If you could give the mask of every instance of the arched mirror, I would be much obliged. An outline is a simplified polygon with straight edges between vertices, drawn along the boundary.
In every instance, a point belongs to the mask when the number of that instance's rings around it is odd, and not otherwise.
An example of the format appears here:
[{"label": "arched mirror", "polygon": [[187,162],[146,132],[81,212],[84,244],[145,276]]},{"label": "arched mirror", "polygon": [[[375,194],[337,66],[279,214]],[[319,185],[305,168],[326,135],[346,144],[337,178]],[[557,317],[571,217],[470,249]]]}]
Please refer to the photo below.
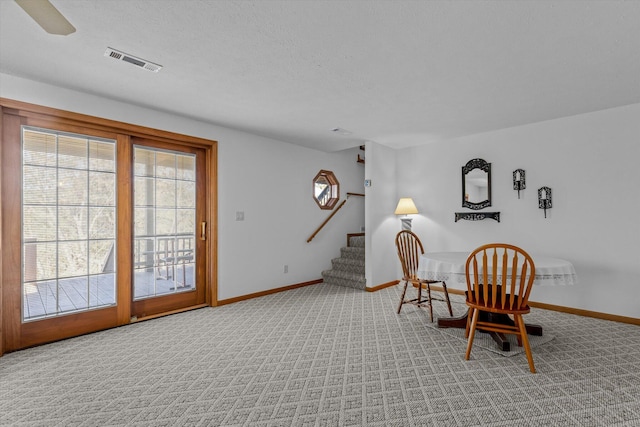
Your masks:
[{"label": "arched mirror", "polygon": [[339,182],[332,171],[324,170],[320,170],[313,180],[313,197],[315,201],[321,209],[333,209],[339,199]]},{"label": "arched mirror", "polygon": [[462,167],[462,207],[478,210],[491,206],[491,164],[481,159],[471,159],[466,165]]}]

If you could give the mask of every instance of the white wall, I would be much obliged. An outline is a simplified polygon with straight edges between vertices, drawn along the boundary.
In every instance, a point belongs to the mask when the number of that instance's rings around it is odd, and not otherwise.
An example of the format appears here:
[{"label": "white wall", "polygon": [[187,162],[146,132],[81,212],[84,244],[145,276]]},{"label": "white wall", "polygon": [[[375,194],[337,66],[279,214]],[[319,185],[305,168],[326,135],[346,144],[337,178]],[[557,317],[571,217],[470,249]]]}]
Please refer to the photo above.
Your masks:
[{"label": "white wall", "polygon": [[[362,197],[349,197],[347,202],[310,243],[306,243],[307,238],[333,211],[319,209],[312,197],[312,180],[321,168],[333,171],[340,184],[340,200],[346,199],[346,192],[363,193],[363,165],[356,164],[357,148],[335,153],[325,153],[289,144],[244,135],[232,141],[220,141],[219,160],[220,173],[219,184],[219,300],[321,278],[321,271],[331,267],[331,259],[340,256],[340,247],[346,246],[346,233],[358,233],[364,225],[364,201]],[[245,221],[235,221],[236,211],[244,211]],[[289,273],[283,274],[283,265],[288,265]]]},{"label": "white wall", "polygon": [[[218,299],[225,299],[322,278],[321,271],[330,267],[331,258],[338,257],[340,247],[346,244],[346,233],[359,232],[364,225],[364,202],[361,197],[352,197],[311,243],[306,243],[307,238],[330,213],[319,209],[312,198],[312,180],[320,169],[332,170],[340,183],[341,199],[345,198],[347,192],[363,193],[364,167],[356,162],[357,148],[334,153],[326,153],[205,123],[174,115],[48,85],[0,73],[0,96],[21,101],[139,125],[218,141]],[[236,211],[244,211],[246,221],[235,221]],[[289,268],[289,273],[282,273],[285,263]]]},{"label": "white wall", "polygon": [[366,142],[366,160],[365,179],[371,180],[371,186],[365,188],[366,200],[365,216],[366,230],[366,236],[365,240],[366,250],[365,260],[366,264],[366,279],[367,287],[373,287],[397,280],[401,275],[396,275],[396,266],[400,265],[398,261],[394,244],[394,236],[400,229],[399,221],[393,214],[398,200],[396,192],[396,151],[389,148],[373,142]]},{"label": "white wall", "polygon": [[[413,197],[420,214],[414,221],[413,229],[422,239],[427,251],[466,251],[491,241],[503,241],[518,245],[530,252],[566,259],[573,263],[581,282],[575,286],[535,287],[530,298],[534,301],[619,315],[640,318],[640,223],[636,217],[640,209],[638,161],[640,157],[640,104],[623,107],[480,134],[441,143],[401,150],[397,154],[397,192]],[[454,212],[469,211],[461,208],[461,167],[469,160],[478,157],[492,163],[492,206],[484,210],[501,212],[501,223],[491,220],[454,222]],[[551,187],[553,194],[553,208],[547,212],[547,220],[537,204],[537,189],[543,186]],[[518,168],[526,170],[526,187],[519,200],[512,186],[512,171]]]},{"label": "white wall", "polygon": [[[476,135],[442,143],[396,151],[368,142],[365,175],[374,185],[366,190],[367,199],[352,198],[311,244],[305,240],[329,213],[318,209],[311,197],[311,181],[319,169],[333,170],[340,181],[342,198],[348,192],[362,192],[363,169],[355,160],[357,150],[334,153],[325,153],[156,111],[11,76],[0,73],[0,96],[12,99],[219,141],[219,252],[218,291],[220,300],[320,278],[321,271],[329,267],[331,258],[338,256],[347,232],[358,232],[363,224],[365,202],[367,235],[367,286],[376,286],[401,277],[393,240],[401,225],[393,213],[398,197],[413,197],[420,212],[414,222],[414,230],[421,236],[427,251],[468,250],[488,241],[505,240],[529,250],[571,260],[579,274],[581,284],[571,287],[535,287],[532,300],[631,317],[640,317],[640,274],[639,223],[635,217],[640,210],[638,162],[640,155],[640,104]],[[501,221],[454,222],[454,212],[461,211],[461,168],[470,158],[480,157],[492,163],[494,211],[501,211]],[[536,189],[546,185],[553,189],[553,206],[545,220],[537,206]],[[519,201],[512,187],[511,172],[518,167],[526,170],[527,186]],[[245,211],[245,222],[235,222],[235,211]],[[274,187],[266,193],[258,183]],[[282,273],[283,264],[289,264],[289,274]]]}]

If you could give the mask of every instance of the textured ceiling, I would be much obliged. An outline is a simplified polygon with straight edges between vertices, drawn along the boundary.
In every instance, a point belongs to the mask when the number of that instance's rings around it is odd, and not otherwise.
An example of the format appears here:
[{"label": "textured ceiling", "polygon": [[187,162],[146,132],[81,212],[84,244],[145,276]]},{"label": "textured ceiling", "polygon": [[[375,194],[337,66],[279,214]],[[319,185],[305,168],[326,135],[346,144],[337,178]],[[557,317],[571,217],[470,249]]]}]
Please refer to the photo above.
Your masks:
[{"label": "textured ceiling", "polygon": [[[78,30],[69,37],[46,34],[13,0],[0,0],[0,72],[111,98],[326,151],[349,148],[369,140],[393,147],[405,147],[640,102],[640,1],[362,1],[50,0]],[[157,74],[103,56],[108,46],[162,65],[163,69]],[[353,132],[343,137],[329,131],[337,126]]]}]

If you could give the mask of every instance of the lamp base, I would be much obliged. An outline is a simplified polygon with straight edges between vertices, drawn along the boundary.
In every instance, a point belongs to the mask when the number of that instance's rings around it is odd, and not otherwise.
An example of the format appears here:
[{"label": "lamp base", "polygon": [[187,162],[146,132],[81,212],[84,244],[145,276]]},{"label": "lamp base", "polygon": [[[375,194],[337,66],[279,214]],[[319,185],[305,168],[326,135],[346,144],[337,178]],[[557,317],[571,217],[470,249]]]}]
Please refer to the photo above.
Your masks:
[{"label": "lamp base", "polygon": [[412,219],[410,218],[401,218],[402,226],[402,230],[407,230],[411,231],[412,227]]}]

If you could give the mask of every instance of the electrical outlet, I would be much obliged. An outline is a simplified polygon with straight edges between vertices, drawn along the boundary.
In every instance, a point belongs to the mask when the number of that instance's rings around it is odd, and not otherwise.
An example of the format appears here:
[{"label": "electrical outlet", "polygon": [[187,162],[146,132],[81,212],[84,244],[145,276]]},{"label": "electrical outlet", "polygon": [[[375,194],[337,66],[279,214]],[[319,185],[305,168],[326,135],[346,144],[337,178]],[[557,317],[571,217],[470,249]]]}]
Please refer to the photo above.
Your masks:
[{"label": "electrical outlet", "polygon": [[283,269],[283,273],[288,273],[288,265],[284,265]]},{"label": "electrical outlet", "polygon": [[236,211],[236,221],[244,221],[244,211]]}]

